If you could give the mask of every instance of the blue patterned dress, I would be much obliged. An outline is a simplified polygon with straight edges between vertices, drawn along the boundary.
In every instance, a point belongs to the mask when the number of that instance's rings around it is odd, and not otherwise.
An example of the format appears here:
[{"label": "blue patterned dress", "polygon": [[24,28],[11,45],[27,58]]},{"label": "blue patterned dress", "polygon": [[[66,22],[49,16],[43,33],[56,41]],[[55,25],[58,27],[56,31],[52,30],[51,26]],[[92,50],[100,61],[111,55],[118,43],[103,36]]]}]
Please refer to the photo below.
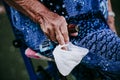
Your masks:
[{"label": "blue patterned dress", "polygon": [[[90,51],[83,59],[81,63],[72,71],[73,75],[75,76],[77,80],[93,80],[96,78],[101,77],[102,80],[120,80],[120,39],[115,33],[110,30],[106,22],[107,16],[107,0],[40,0],[41,4],[42,3],[52,11],[61,15],[65,17],[69,25],[70,24],[75,24],[79,26],[79,33],[77,37],[72,37],[70,38],[71,42],[78,46],[84,47],[89,49]],[[11,10],[11,16],[12,22],[15,28],[20,31],[23,36],[24,43],[29,47],[36,51],[37,51],[44,55],[48,57],[53,57],[52,54],[52,50],[54,47],[54,43],[49,41],[44,34],[37,23],[35,23],[27,17],[22,14],[14,9],[12,7]],[[47,48],[43,48],[45,47],[46,42],[47,44]],[[40,48],[39,50],[39,46],[42,46],[41,50]]]}]

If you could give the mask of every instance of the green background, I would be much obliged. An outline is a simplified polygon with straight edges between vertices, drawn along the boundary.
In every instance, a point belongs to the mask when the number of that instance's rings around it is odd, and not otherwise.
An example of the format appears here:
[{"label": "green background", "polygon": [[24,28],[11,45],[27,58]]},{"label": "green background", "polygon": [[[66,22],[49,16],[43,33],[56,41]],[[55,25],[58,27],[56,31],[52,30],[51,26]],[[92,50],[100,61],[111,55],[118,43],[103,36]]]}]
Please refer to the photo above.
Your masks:
[{"label": "green background", "polygon": [[[12,31],[11,26],[8,19],[6,14],[0,14],[0,80],[29,80],[29,77],[27,72],[22,58],[20,54],[19,49],[14,48],[12,44],[12,42],[14,39],[14,35]],[[119,36],[120,34],[120,14],[119,16],[120,12],[120,4],[119,6],[120,1],[118,0],[112,0],[112,3],[113,9],[116,14],[115,21],[116,27],[118,34]],[[32,60],[34,64],[36,70],[36,66],[39,64],[42,64],[40,63],[45,61],[33,60]],[[43,66],[46,65],[45,63]]]}]

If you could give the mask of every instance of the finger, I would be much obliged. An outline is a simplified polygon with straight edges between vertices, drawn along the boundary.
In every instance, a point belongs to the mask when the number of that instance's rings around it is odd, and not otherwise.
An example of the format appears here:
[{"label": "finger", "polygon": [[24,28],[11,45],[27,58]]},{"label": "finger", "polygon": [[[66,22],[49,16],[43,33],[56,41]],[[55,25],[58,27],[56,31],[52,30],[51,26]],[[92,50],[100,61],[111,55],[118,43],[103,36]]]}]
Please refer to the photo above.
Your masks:
[{"label": "finger", "polygon": [[71,34],[69,35],[74,37],[78,35],[78,32],[74,32],[76,33],[69,33]]},{"label": "finger", "polygon": [[63,36],[65,44],[66,43],[70,42],[69,41],[68,31],[64,29],[61,29],[62,36]]},{"label": "finger", "polygon": [[65,44],[64,39],[64,38],[61,33],[59,29],[59,28],[55,30],[56,38],[59,44],[61,45]]},{"label": "finger", "polygon": [[51,27],[50,29],[49,27],[49,31],[50,39],[53,41],[58,41],[56,40],[55,29]]},{"label": "finger", "polygon": [[61,33],[64,39],[64,42],[67,43],[69,42],[69,38],[67,25],[66,23],[65,23],[61,25],[60,28]]},{"label": "finger", "polygon": [[40,24],[40,26],[42,30],[47,37],[48,38],[50,39],[48,28],[45,27],[45,24]]}]

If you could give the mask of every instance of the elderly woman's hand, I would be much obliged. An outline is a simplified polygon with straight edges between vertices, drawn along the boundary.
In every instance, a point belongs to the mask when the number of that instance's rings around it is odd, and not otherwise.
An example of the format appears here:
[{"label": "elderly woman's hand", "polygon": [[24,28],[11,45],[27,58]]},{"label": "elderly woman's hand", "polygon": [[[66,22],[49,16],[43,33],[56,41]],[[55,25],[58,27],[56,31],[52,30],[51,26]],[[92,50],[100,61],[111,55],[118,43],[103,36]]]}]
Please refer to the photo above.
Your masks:
[{"label": "elderly woman's hand", "polygon": [[45,13],[45,11],[43,14],[41,13],[43,17],[42,18],[41,20],[40,18],[40,24],[41,28],[43,31],[48,37],[49,38],[53,41],[57,41],[58,43],[62,45],[69,42],[69,39],[67,25],[68,25],[64,17],[63,16],[59,16],[59,15],[53,12],[49,11]]},{"label": "elderly woman's hand", "polygon": [[33,21],[38,23],[39,25],[40,23],[41,28],[43,31],[48,37],[49,38],[53,41],[57,41],[60,45],[61,43],[61,45],[69,42],[68,30],[67,25],[68,25],[64,17],[59,15],[55,13],[50,11],[50,10],[37,0],[4,0],[4,1],[18,10],[24,14],[32,19]]}]

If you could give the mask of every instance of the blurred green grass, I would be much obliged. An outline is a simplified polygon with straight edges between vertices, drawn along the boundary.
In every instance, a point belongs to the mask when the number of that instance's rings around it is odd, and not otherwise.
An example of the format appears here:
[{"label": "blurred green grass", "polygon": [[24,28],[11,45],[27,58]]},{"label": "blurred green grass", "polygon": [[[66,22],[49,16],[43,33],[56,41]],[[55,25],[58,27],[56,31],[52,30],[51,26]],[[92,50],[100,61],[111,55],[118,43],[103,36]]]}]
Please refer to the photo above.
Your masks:
[{"label": "blurred green grass", "polygon": [[[25,64],[24,63],[21,55],[19,49],[15,48],[12,44],[12,42],[15,38],[11,27],[10,23],[6,14],[0,14],[0,80],[29,80],[29,77],[25,67]],[[47,64],[46,61],[43,61],[32,59],[33,65],[35,70],[37,70],[37,66],[41,64],[44,68]]]},{"label": "blurred green grass", "polygon": [[14,36],[12,31],[11,26],[7,17],[6,14],[1,14],[0,17],[0,80],[29,80],[28,77],[27,72],[26,72],[24,64],[21,56],[19,50],[14,48],[12,44],[13,39],[14,41]]},{"label": "blurred green grass", "polygon": [[[19,49],[14,48],[12,44],[12,42],[14,39],[14,35],[12,31],[11,26],[6,14],[0,14],[0,80],[29,80],[29,77],[27,72],[22,58],[20,54]],[[113,10],[115,11],[116,15],[115,19],[116,27],[119,37],[120,35],[120,11],[119,11],[120,9],[119,0],[112,0]],[[32,60],[33,62],[34,67],[35,65],[35,70],[40,63],[41,65],[42,63],[44,67],[47,64],[44,61]],[[45,63],[44,65],[43,63]]]}]

